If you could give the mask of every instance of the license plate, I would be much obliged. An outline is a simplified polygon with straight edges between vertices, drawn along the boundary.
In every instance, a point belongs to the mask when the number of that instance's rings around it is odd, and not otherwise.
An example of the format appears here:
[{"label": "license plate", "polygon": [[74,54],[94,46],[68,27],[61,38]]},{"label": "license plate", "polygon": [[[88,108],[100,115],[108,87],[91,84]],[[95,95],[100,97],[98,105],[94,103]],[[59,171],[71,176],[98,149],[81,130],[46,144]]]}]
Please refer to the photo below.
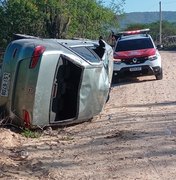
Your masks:
[{"label": "license plate", "polygon": [[6,96],[7,97],[9,93],[10,78],[10,73],[3,73],[2,81],[1,86],[1,91],[0,92],[1,96]]},{"label": "license plate", "polygon": [[131,72],[136,71],[141,71],[143,69],[140,67],[134,67],[129,69]]}]

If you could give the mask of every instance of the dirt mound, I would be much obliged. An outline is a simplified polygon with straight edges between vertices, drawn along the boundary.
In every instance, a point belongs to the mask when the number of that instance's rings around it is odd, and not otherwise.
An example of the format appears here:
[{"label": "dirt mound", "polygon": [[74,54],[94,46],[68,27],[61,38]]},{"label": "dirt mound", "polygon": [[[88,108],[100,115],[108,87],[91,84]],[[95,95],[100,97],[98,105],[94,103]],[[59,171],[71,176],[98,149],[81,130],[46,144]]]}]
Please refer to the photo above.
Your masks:
[{"label": "dirt mound", "polygon": [[0,147],[3,148],[7,148],[18,147],[20,144],[20,135],[16,133],[15,133],[8,129],[0,128],[0,135],[1,133],[0,138]]}]

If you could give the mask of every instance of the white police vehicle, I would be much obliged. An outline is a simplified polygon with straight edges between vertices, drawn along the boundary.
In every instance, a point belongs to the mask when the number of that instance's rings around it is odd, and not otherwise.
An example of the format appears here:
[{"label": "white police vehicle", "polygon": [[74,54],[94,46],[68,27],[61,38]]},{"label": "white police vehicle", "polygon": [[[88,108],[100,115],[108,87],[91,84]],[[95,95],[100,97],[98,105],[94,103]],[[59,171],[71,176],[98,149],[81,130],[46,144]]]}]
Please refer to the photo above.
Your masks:
[{"label": "white police vehicle", "polygon": [[116,35],[116,40],[117,39],[114,51],[114,64],[113,75],[115,80],[116,80],[123,77],[127,77],[136,76],[134,77],[142,76],[155,75],[155,76],[157,80],[161,80],[163,77],[163,73],[161,63],[161,57],[157,48],[154,43],[152,37],[147,33],[151,30],[147,29],[141,29],[143,30],[128,31],[120,32],[120,33]]}]

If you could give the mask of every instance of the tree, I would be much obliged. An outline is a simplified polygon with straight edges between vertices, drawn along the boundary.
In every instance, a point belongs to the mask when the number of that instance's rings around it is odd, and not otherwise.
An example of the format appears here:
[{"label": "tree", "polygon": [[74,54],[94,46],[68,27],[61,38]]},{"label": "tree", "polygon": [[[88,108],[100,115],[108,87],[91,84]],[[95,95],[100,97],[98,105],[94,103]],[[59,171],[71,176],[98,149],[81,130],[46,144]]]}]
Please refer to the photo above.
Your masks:
[{"label": "tree", "polygon": [[39,15],[38,10],[34,3],[32,1],[24,0],[9,0],[1,6],[2,12],[1,17],[3,20],[2,24],[4,25],[2,26],[1,27],[1,31],[3,35],[3,37],[7,39],[7,41],[10,41],[12,39],[12,35],[15,33],[19,33],[35,35],[41,35],[41,31],[40,31],[43,26],[41,22],[41,18]]},{"label": "tree", "polygon": [[71,16],[68,10],[67,3],[69,3],[69,0],[41,0],[36,2],[36,6],[38,7],[38,10],[44,19],[43,18],[43,22],[46,32],[47,32],[46,36],[48,36],[51,38],[63,38],[65,35],[67,31],[70,21]]},{"label": "tree", "polygon": [[12,38],[13,33],[19,33],[51,38],[67,38],[78,37],[96,39],[101,35],[105,36],[111,28],[118,28],[117,13],[121,13],[122,4],[124,3],[124,0],[113,1],[107,6],[104,5],[103,1],[97,0],[33,0],[0,0],[0,23],[1,27],[0,38],[0,43],[3,39],[9,42]]}]

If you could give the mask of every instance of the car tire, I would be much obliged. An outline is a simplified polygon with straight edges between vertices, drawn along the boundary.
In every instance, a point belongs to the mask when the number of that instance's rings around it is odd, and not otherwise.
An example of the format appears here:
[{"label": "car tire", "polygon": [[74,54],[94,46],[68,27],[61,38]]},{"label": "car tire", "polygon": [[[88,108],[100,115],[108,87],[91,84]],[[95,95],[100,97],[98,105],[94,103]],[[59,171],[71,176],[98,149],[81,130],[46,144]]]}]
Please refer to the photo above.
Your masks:
[{"label": "car tire", "polygon": [[163,78],[163,73],[162,69],[159,71],[161,72],[155,75],[157,81],[158,80],[162,80]]}]

